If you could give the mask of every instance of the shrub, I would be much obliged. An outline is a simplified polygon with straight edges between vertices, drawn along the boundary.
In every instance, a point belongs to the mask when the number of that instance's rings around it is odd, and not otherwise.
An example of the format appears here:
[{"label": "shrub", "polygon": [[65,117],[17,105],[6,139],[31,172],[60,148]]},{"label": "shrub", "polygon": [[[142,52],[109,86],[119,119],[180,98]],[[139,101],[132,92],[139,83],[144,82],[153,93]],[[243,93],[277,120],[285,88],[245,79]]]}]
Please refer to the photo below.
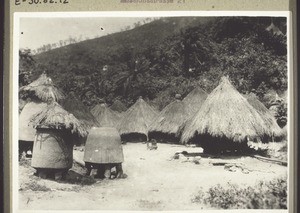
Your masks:
[{"label": "shrub", "polygon": [[193,203],[204,203],[216,208],[229,209],[287,209],[287,178],[279,178],[268,182],[261,181],[253,187],[240,188],[239,186],[232,184],[228,183],[226,187],[219,185],[212,187],[205,193],[201,190],[198,193],[192,200]]}]

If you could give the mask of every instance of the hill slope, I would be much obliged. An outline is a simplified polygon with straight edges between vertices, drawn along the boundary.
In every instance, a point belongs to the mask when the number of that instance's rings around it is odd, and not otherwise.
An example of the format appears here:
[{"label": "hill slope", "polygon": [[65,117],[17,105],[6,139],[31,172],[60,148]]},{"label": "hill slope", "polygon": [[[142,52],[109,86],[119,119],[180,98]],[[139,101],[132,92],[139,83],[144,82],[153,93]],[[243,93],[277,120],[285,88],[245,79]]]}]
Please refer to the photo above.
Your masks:
[{"label": "hill slope", "polygon": [[185,96],[196,84],[209,92],[217,85],[221,75],[228,75],[240,92],[245,93],[251,91],[261,97],[270,90],[280,92],[287,89],[287,81],[285,19],[280,17],[272,20],[281,31],[283,35],[274,34],[268,27],[271,22],[270,18],[227,17],[223,18],[191,17],[178,17],[174,18],[163,18],[128,31],[121,32],[59,48],[34,56],[35,61],[33,78],[45,69],[53,79],[67,94],[73,90],[87,106],[95,106],[100,99],[104,99],[110,104],[117,97],[129,107],[141,95],[158,108],[162,108],[173,100],[174,94],[179,93]]}]

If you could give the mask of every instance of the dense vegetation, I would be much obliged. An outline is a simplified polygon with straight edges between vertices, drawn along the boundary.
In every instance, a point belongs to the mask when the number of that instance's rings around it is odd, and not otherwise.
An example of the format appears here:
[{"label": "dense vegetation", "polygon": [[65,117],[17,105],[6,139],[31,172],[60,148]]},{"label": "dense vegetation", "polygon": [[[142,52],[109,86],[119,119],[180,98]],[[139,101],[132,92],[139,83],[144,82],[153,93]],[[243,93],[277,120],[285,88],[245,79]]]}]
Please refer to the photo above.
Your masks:
[{"label": "dense vegetation", "polygon": [[69,45],[32,56],[29,50],[20,52],[20,86],[30,82],[45,70],[57,85],[67,94],[73,92],[89,107],[95,106],[100,100],[104,100],[110,105],[117,97],[129,107],[140,95],[160,109],[173,100],[175,94],[179,93],[184,96],[197,84],[209,92],[217,85],[221,75],[228,75],[239,91],[243,93],[254,92],[268,106],[267,100],[263,97],[272,90],[280,94],[287,90],[287,72],[286,23],[285,18],[274,18],[262,17],[258,18],[238,17],[209,18],[204,17],[175,18],[162,18],[133,29]]},{"label": "dense vegetation", "polygon": [[285,177],[283,178],[278,178],[268,182],[264,181],[260,181],[255,187],[250,187],[242,188],[232,184],[227,184],[227,186],[223,187],[219,185],[212,187],[206,192],[200,191],[192,200],[192,202],[197,203],[203,203],[219,209],[219,208],[224,209],[287,209],[287,178]]}]

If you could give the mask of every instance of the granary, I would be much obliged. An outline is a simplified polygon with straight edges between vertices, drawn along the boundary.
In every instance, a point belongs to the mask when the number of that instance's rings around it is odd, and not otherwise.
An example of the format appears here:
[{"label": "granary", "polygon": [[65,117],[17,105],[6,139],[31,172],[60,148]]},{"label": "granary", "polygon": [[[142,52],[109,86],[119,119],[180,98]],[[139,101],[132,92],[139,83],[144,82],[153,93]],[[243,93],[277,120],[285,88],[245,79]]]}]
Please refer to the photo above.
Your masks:
[{"label": "granary", "polygon": [[189,118],[189,114],[190,114],[189,110],[186,106],[180,99],[181,96],[178,93],[175,98],[176,98],[176,100],[168,105],[161,111],[157,117],[150,126],[149,131],[149,139],[155,139],[156,141],[165,142],[171,142],[175,143],[179,142],[180,139],[178,134],[180,126]]},{"label": "granary", "polygon": [[244,96],[246,97],[248,102],[254,107],[261,116],[266,124],[266,125],[270,127],[270,129],[272,132],[272,137],[270,138],[268,137],[262,138],[260,139],[264,141],[273,140],[280,140],[283,135],[283,133],[281,129],[278,125],[275,118],[271,113],[265,106],[263,103],[258,100],[257,96],[253,93],[250,93]]},{"label": "granary", "polygon": [[185,104],[189,111],[191,116],[192,115],[195,114],[200,108],[204,102],[207,97],[207,93],[202,89],[200,87],[196,87],[182,100],[184,104]]},{"label": "granary", "polygon": [[26,152],[32,150],[33,143],[36,131],[29,123],[31,117],[46,108],[46,103],[49,99],[57,101],[64,98],[64,94],[53,84],[51,78],[47,77],[44,72],[39,78],[28,85],[20,88],[19,92],[27,99],[26,103],[21,112],[19,118],[19,150],[20,154],[25,151]]},{"label": "granary", "polygon": [[82,137],[86,137],[88,133],[84,125],[72,114],[63,109],[57,102],[49,102],[47,107],[31,118],[31,123],[36,129],[36,135],[33,148],[33,152],[31,166],[37,170],[37,175],[44,178],[56,178],[54,179],[62,178],[66,175],[68,170],[72,167],[73,161],[73,146],[72,135],[76,134]]},{"label": "granary", "polygon": [[181,138],[181,143],[194,143],[198,144],[203,148],[205,152],[215,152],[245,150],[247,149],[247,141],[252,138],[258,138],[256,137],[264,138],[273,135],[272,126],[264,120],[254,107],[237,91],[229,81],[227,77],[222,77],[219,85],[212,91],[203,104],[201,108],[187,123],[183,131]]},{"label": "granary", "polygon": [[118,129],[121,136],[122,141],[144,141],[148,140],[148,131],[151,124],[157,116],[159,114],[140,97],[136,102],[136,103],[129,108],[126,112],[124,116],[118,126]]},{"label": "granary", "polygon": [[116,99],[110,107],[111,110],[121,113],[125,112],[127,109],[125,105],[119,100],[117,98],[117,101]]},{"label": "granary", "polygon": [[122,164],[124,160],[123,149],[121,143],[121,139],[119,134],[116,128],[112,127],[93,127],[90,131],[86,142],[84,156],[85,165],[88,170],[87,175],[90,175],[92,169],[98,169],[97,173],[98,177],[103,178],[103,177],[110,178],[110,171],[112,167],[116,167],[117,173],[117,177],[121,176],[123,172],[122,168]]}]

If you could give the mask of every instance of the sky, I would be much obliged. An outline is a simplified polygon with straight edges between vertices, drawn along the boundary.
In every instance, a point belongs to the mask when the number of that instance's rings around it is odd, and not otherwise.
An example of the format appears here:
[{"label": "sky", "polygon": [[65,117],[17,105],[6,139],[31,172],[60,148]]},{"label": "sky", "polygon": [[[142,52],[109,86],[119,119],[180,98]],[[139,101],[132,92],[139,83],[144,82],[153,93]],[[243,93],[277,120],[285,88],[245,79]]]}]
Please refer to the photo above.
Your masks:
[{"label": "sky", "polygon": [[36,49],[44,45],[48,44],[57,43],[61,40],[68,39],[70,36],[79,38],[81,35],[84,41],[86,37],[93,38],[96,36],[98,37],[113,33],[118,32],[123,28],[123,29],[127,26],[133,26],[133,24],[139,21],[142,21],[146,18],[142,17],[108,17],[110,18],[103,17],[69,18],[45,18],[28,17],[20,19],[20,48],[28,48],[32,50]]}]

